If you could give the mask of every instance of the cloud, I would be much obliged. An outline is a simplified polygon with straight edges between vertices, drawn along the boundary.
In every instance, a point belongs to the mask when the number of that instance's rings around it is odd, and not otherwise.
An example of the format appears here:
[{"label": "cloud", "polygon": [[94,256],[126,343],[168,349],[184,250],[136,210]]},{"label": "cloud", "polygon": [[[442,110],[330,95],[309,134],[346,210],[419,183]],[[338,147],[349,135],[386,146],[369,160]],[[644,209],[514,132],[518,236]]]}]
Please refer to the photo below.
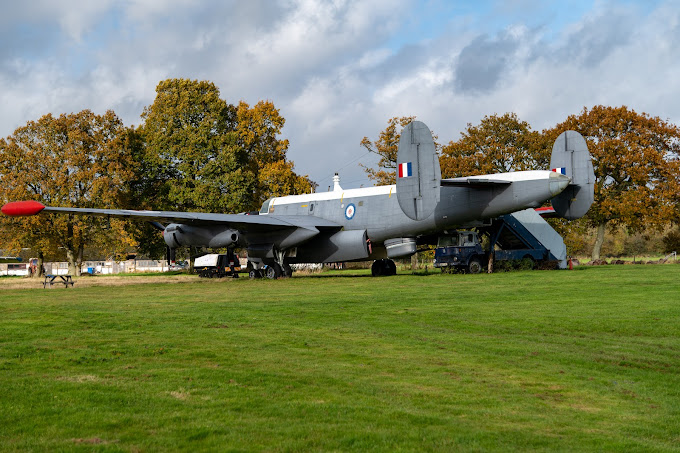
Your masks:
[{"label": "cloud", "polygon": [[391,117],[413,115],[430,125],[443,143],[456,139],[467,123],[477,124],[484,115],[514,111],[536,129],[549,127],[593,104],[625,105],[678,122],[680,118],[677,73],[680,68],[680,13],[673,1],[646,3],[578,2],[556,7],[534,0],[477,3],[463,7],[437,1],[280,0],[226,1],[153,0],[101,1],[83,6],[72,0],[57,3],[42,0],[7,4],[0,21],[0,136],[8,135],[17,127],[50,112],[57,114],[90,108],[99,113],[112,108],[128,124],[139,124],[142,108],[154,101],[156,83],[169,77],[213,80],[229,102],[272,100],[287,120],[283,131],[291,144],[289,155],[297,169],[322,183],[340,168],[343,181],[367,182],[354,161],[375,162],[358,144],[363,136],[375,139]]},{"label": "cloud", "polygon": [[487,92],[495,88],[499,80],[513,58],[515,52],[519,45],[517,37],[509,33],[504,33],[492,39],[485,35],[479,36],[463,49],[458,58],[456,66],[456,88],[462,91],[477,92]]}]

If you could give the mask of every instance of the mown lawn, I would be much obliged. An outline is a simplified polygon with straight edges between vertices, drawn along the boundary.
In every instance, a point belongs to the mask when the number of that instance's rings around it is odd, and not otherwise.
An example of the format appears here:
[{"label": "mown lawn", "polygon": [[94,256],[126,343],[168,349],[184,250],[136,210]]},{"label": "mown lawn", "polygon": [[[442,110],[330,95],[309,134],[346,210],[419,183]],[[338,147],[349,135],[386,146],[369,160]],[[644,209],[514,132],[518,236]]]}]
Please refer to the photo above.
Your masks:
[{"label": "mown lawn", "polygon": [[535,271],[488,275],[403,275],[381,278],[336,273],[274,281],[240,279],[170,284],[133,284],[128,286],[0,291],[0,449],[41,451],[346,451],[512,451],[668,451],[680,449],[680,265],[657,266],[612,266],[565,271]]}]

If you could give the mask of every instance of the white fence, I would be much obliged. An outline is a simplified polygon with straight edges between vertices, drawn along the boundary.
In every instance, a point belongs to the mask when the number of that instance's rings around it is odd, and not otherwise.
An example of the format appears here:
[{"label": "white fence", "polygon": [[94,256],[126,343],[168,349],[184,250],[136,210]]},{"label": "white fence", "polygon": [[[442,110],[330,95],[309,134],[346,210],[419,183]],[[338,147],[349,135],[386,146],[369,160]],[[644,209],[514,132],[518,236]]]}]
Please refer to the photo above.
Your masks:
[{"label": "white fence", "polygon": [[[86,261],[82,263],[81,269],[81,273],[112,274],[142,272],[165,272],[170,269],[166,260],[128,260],[123,262],[107,261]],[[35,270],[36,261],[31,260],[27,263],[0,263],[0,276],[28,276],[31,272],[30,266],[33,264]],[[56,275],[68,275],[68,262],[45,262],[43,265],[45,274]]]}]

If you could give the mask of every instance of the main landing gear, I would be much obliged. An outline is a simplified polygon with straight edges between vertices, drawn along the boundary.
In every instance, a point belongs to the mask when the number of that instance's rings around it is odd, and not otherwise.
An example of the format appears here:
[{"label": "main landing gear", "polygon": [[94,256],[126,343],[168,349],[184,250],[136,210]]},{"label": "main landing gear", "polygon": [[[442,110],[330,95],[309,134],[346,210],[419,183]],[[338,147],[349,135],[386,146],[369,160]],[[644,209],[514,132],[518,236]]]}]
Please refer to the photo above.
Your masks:
[{"label": "main landing gear", "polygon": [[380,259],[375,261],[372,265],[371,270],[372,276],[390,276],[396,274],[396,266],[393,260],[389,259]]},{"label": "main landing gear", "polygon": [[249,271],[249,277],[252,279],[265,277],[269,279],[276,279],[284,277],[291,277],[293,272],[291,266],[285,263],[281,265],[275,262],[266,265],[261,269],[256,269],[251,266],[251,268]]}]

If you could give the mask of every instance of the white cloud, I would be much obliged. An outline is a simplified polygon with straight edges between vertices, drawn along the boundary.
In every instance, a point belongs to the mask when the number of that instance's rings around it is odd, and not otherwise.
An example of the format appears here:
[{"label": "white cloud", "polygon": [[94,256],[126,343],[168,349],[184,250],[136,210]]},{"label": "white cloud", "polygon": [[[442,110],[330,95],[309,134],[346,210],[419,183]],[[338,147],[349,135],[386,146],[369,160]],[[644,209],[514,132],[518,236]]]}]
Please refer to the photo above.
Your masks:
[{"label": "white cloud", "polygon": [[[107,0],[90,4],[40,1],[8,4],[0,21],[4,46],[0,51],[0,136],[8,135],[17,127],[48,112],[56,114],[89,108],[99,112],[112,108],[129,124],[138,124],[143,107],[153,101],[156,83],[171,76],[213,80],[229,102],[272,100],[287,120],[284,132],[291,143],[289,155],[299,170],[320,181],[365,152],[358,144],[363,136],[375,139],[392,116],[415,115],[429,124],[444,143],[456,138],[468,122],[475,124],[485,115],[513,111],[537,129],[549,127],[592,104],[626,105],[680,123],[678,71],[680,67],[680,13],[672,0],[648,8],[647,4],[599,2],[560,24],[556,15],[531,16],[544,2],[522,1],[475,15],[474,10],[447,19],[417,16],[428,9],[415,0],[381,1],[264,0],[191,2],[187,0],[128,0],[124,3]],[[342,170],[343,181],[359,181],[363,174],[354,164]],[[404,35],[417,27],[421,23],[426,35]],[[429,33],[428,23],[441,24],[438,35]],[[31,33],[24,34],[12,24],[18,23]]]}]

